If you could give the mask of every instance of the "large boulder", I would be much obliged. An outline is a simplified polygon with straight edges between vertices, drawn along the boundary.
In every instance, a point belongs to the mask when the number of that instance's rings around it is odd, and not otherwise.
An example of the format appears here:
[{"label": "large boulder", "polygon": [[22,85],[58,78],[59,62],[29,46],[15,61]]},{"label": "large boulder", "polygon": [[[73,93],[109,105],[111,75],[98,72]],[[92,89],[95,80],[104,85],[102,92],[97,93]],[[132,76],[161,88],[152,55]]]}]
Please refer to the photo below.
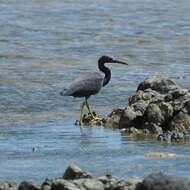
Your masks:
[{"label": "large boulder", "polygon": [[158,135],[170,131],[174,131],[181,132],[185,134],[190,130],[190,94],[187,89],[184,89],[180,87],[172,81],[168,79],[164,79],[159,77],[153,77],[146,80],[139,84],[136,93],[129,98],[127,107],[123,109],[116,109],[108,115],[107,120],[105,126],[109,127],[113,127],[122,129],[126,129],[126,131],[131,131],[130,128],[145,131],[151,134],[156,134]]},{"label": "large boulder", "polygon": [[187,179],[180,177],[169,176],[161,172],[159,173],[151,174],[146,177],[145,178],[144,180],[137,185],[135,190],[190,190],[190,183]]},{"label": "large boulder", "polygon": [[64,179],[73,180],[73,179],[88,178],[92,178],[92,176],[81,169],[81,168],[74,164],[71,164],[65,171],[64,175],[63,176]]}]

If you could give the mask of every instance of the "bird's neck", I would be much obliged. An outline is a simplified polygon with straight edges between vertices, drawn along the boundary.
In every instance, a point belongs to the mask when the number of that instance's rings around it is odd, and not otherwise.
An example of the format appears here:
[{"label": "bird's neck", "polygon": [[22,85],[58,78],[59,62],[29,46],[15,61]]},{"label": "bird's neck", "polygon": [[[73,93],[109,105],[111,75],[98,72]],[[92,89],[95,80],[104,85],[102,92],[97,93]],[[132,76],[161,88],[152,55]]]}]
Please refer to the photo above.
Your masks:
[{"label": "bird's neck", "polygon": [[105,74],[104,81],[103,82],[103,86],[107,85],[111,78],[111,72],[109,68],[107,68],[104,64],[106,63],[98,62],[98,66],[99,70]]}]

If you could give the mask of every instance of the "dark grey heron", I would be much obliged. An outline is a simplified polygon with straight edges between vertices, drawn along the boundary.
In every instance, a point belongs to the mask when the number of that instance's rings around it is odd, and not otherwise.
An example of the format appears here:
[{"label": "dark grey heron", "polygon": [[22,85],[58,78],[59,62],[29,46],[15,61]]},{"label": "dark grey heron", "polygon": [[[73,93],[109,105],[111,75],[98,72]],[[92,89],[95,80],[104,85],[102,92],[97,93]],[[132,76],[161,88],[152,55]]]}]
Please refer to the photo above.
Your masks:
[{"label": "dark grey heron", "polygon": [[116,63],[128,65],[127,63],[110,58],[112,57],[104,56],[103,56],[99,58],[98,63],[98,67],[100,71],[104,73],[104,75],[103,75],[100,73],[95,73],[87,75],[77,79],[74,81],[62,92],[60,94],[64,96],[83,97],[85,98],[85,101],[82,103],[80,115],[79,125],[83,125],[82,124],[83,111],[85,104],[90,114],[94,120],[95,119],[96,119],[94,115],[91,110],[87,100],[92,95],[98,94],[102,87],[103,87],[108,84],[111,78],[111,70],[104,65],[106,63]]}]

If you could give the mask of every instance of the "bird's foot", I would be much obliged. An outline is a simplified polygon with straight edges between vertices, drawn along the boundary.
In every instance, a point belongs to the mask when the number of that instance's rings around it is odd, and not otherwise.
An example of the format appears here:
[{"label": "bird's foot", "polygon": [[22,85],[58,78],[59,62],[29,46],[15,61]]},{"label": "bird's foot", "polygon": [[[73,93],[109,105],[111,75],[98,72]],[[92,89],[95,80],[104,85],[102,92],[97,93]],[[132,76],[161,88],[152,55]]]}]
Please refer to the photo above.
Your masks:
[{"label": "bird's foot", "polygon": [[95,113],[96,112],[90,112],[92,113],[88,113],[88,116],[89,124],[91,124],[94,125],[92,124],[98,125],[102,125],[103,123],[103,118],[102,118]]},{"label": "bird's foot", "polygon": [[94,118],[89,122],[92,124],[99,125],[103,125],[103,123],[102,118],[96,117]]},{"label": "bird's foot", "polygon": [[104,118],[102,118],[95,113],[96,112],[92,112],[90,113],[86,114],[88,115],[84,114],[82,117],[82,119],[78,120],[77,120],[75,124],[81,127],[84,125],[94,126],[97,125],[103,125],[104,123]]}]

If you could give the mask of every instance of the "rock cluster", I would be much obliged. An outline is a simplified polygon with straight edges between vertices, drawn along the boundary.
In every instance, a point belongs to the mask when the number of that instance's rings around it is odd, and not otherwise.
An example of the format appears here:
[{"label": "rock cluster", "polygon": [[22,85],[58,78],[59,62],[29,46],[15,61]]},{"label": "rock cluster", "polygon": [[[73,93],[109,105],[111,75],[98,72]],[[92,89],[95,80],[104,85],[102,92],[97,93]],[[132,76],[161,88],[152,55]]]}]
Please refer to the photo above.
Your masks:
[{"label": "rock cluster", "polygon": [[100,177],[94,177],[90,174],[81,170],[78,166],[74,165],[70,165],[66,170],[63,176],[63,178],[59,178],[54,180],[50,183],[50,190],[109,190],[113,189],[124,190],[124,189],[129,190],[134,190],[136,185],[136,184],[140,182],[139,178],[133,180],[125,181],[113,176],[109,175],[104,176]]},{"label": "rock cluster", "polygon": [[31,182],[24,181],[20,183],[21,184],[17,187],[16,183],[12,182],[0,182],[0,190],[133,190],[136,188],[136,184],[140,182],[141,182],[140,178],[132,178],[126,181],[110,175],[103,176],[99,177],[95,177],[88,173],[82,170],[76,165],[71,164],[66,170],[62,177],[54,179],[47,179],[43,182],[41,186],[36,186]]},{"label": "rock cluster", "polygon": [[117,127],[129,133],[134,134],[155,134],[159,140],[171,140],[190,139],[190,94],[187,89],[184,89],[175,84],[174,82],[168,79],[164,79],[157,77],[153,77],[146,80],[139,84],[136,93],[129,98],[127,107],[123,109],[119,109],[113,110],[106,120],[106,127]]},{"label": "rock cluster", "polygon": [[16,183],[12,182],[0,182],[0,190],[176,190],[180,189],[181,190],[190,190],[190,183],[187,179],[180,177],[176,177],[165,175],[167,174],[159,173],[151,174],[142,180],[139,178],[133,178],[126,180],[120,179],[116,177],[109,175],[104,176],[100,177],[94,177],[86,172],[81,170],[78,166],[74,165],[70,165],[66,170],[63,176],[59,178],[53,179],[47,179],[43,182],[41,186],[36,186],[31,182],[24,181],[17,187]]}]

